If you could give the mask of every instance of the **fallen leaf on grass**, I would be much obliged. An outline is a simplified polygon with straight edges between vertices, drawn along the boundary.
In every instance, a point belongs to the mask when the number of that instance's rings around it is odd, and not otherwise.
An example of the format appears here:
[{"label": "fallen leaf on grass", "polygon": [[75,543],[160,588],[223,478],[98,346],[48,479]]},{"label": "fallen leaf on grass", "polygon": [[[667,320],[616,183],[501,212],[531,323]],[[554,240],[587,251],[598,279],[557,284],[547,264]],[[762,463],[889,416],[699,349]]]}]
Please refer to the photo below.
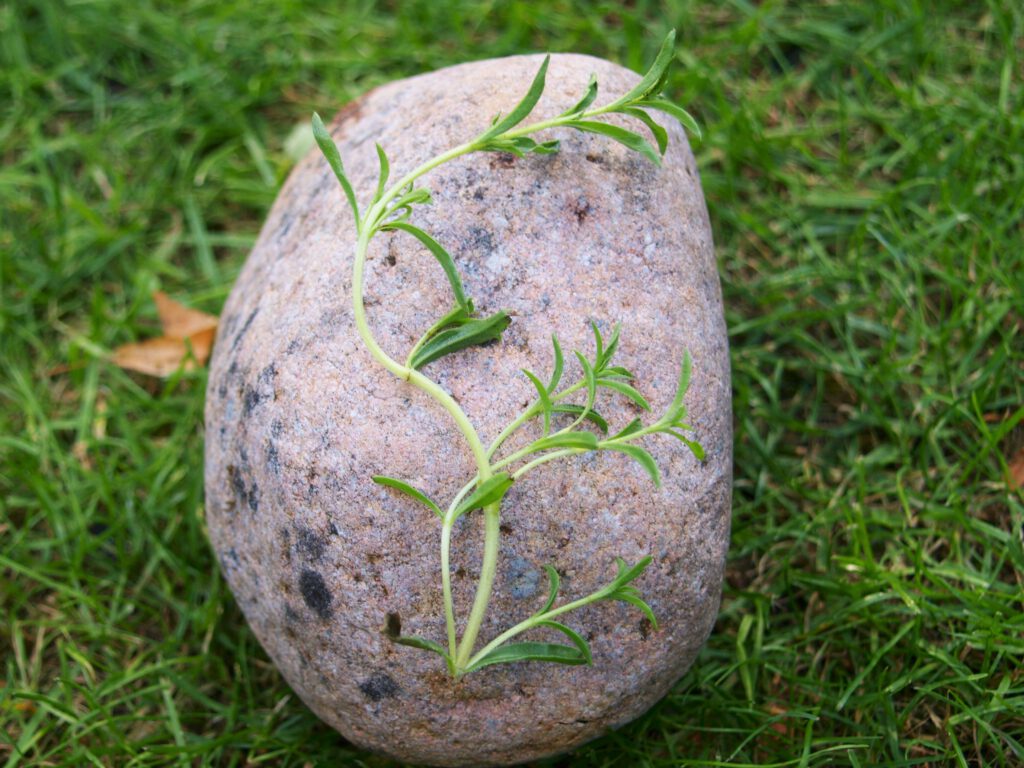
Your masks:
[{"label": "fallen leaf on grass", "polygon": [[1024,446],[1021,446],[1007,464],[1007,484],[1012,492],[1024,488]]},{"label": "fallen leaf on grass", "polygon": [[165,377],[174,373],[184,366],[185,370],[191,370],[207,361],[211,352],[218,322],[217,317],[186,307],[171,299],[163,292],[154,292],[153,299],[156,304],[164,336],[141,342],[122,345],[113,352],[113,362],[122,368],[157,377]]}]

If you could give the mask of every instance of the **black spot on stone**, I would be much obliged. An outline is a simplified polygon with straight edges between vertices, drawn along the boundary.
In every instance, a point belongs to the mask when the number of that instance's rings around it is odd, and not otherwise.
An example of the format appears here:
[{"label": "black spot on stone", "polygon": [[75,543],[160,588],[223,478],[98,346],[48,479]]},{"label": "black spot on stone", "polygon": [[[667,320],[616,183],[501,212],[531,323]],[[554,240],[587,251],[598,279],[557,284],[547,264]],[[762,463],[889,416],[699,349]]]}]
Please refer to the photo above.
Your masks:
[{"label": "black spot on stone", "polygon": [[648,618],[644,617],[639,621],[638,629],[642,639],[646,641],[652,628],[652,624]]},{"label": "black spot on stone", "polygon": [[336,536],[340,535],[340,532],[336,525],[332,522],[329,526],[329,530],[331,534]]},{"label": "black spot on stone", "polygon": [[228,479],[233,492],[240,503],[246,503],[248,495],[244,477],[235,465],[228,465],[227,468]]},{"label": "black spot on stone", "polygon": [[243,404],[242,413],[243,417],[248,417],[257,406],[261,403],[264,398],[260,394],[255,388],[246,385],[243,395]]},{"label": "black spot on stone", "polygon": [[390,612],[386,614],[386,620],[384,630],[385,635],[391,639],[395,639],[401,637],[401,621],[400,614],[396,612]]},{"label": "black spot on stone", "polygon": [[482,201],[484,199],[485,195],[484,189],[481,187],[479,187],[474,190],[473,194],[473,198],[478,201]]},{"label": "black spot on stone", "polygon": [[280,459],[276,443],[271,440],[268,444],[267,451],[267,465],[268,469],[276,474],[280,469]]},{"label": "black spot on stone", "polygon": [[472,245],[474,248],[485,253],[490,253],[494,251],[495,247],[493,236],[491,232],[486,229],[479,227],[470,227],[468,234],[471,239]]},{"label": "black spot on stone", "polygon": [[225,554],[227,558],[233,562],[236,566],[240,564],[240,560],[236,550],[234,547],[230,547]]},{"label": "black spot on stone", "polygon": [[284,429],[284,424],[278,419],[276,419],[271,422],[270,428],[271,436],[274,438],[280,438],[283,433]]},{"label": "black spot on stone", "polygon": [[276,364],[272,362],[261,371],[257,378],[258,385],[268,386],[272,386],[277,375]]},{"label": "black spot on stone", "polygon": [[300,526],[296,528],[296,546],[299,551],[308,558],[312,560],[319,560],[322,558],[326,548],[326,542],[324,538],[309,528]]},{"label": "black spot on stone", "polygon": [[369,699],[375,703],[387,698],[394,698],[400,692],[400,688],[396,682],[388,675],[382,672],[378,672],[373,674],[370,678],[360,684],[358,689]]},{"label": "black spot on stone", "polygon": [[589,203],[585,197],[580,196],[575,202],[570,205],[570,210],[575,217],[578,224],[582,225],[588,217],[592,209]]},{"label": "black spot on stone", "polygon": [[501,523],[499,527],[500,532],[505,535],[509,535],[513,532],[512,526],[505,523]]},{"label": "black spot on stone", "polygon": [[287,623],[300,623],[302,619],[298,612],[295,611],[291,606],[286,604],[285,609],[285,619]]},{"label": "black spot on stone", "polygon": [[259,310],[258,306],[250,314],[243,325],[235,335],[230,346],[230,351],[235,351],[250,328]]},{"label": "black spot on stone", "polygon": [[286,355],[293,355],[301,348],[301,344],[300,340],[296,338],[290,341],[285,350]]},{"label": "black spot on stone", "polygon": [[329,619],[333,612],[332,607],[333,599],[322,576],[317,572],[310,569],[305,569],[300,573],[299,585],[300,591],[307,606],[323,620]]},{"label": "black spot on stone", "polygon": [[259,489],[257,484],[253,482],[248,491],[247,498],[247,503],[249,508],[252,513],[256,513],[259,509],[260,495]]}]

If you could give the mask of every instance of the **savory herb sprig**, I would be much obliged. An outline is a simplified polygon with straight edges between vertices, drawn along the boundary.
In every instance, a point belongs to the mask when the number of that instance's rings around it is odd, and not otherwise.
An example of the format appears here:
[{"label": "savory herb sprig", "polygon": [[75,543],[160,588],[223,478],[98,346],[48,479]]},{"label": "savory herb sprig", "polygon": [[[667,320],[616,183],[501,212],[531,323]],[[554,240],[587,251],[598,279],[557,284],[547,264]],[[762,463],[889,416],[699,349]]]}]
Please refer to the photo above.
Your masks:
[{"label": "savory herb sprig", "polygon": [[[543,93],[550,56],[545,58],[524,98],[508,114],[496,116],[489,127],[473,139],[428,161],[389,186],[390,164],[383,147],[376,146],[380,167],[377,187],[367,209],[361,213],[354,189],[345,174],[339,151],[318,115],[313,114],[313,134],[342,188],[355,219],[357,238],[353,267],[353,313],[357,330],[373,358],[392,374],[425,392],[447,411],[467,442],[477,470],[444,509],[422,491],[400,479],[376,475],[373,480],[422,504],[439,518],[441,526],[441,577],[447,637],[445,643],[418,637],[390,635],[393,642],[438,653],[455,678],[489,665],[520,661],[546,661],[567,664],[590,664],[592,655],[585,639],[557,618],[596,601],[615,600],[635,606],[656,626],[656,617],[633,583],[652,561],[648,556],[631,566],[617,557],[617,573],[605,586],[586,596],[557,605],[561,579],[553,566],[545,565],[550,585],[547,601],[537,612],[476,649],[479,631],[489,603],[498,562],[500,509],[504,496],[516,481],[546,463],[593,451],[614,451],[636,460],[659,486],[661,476],[653,456],[637,443],[654,434],[665,434],[682,442],[700,460],[704,454],[699,444],[688,436],[684,398],[690,378],[690,356],[684,355],[675,397],[661,418],[646,426],[637,418],[613,433],[597,407],[602,397],[623,396],[647,412],[650,405],[633,383],[633,373],[612,363],[621,335],[617,324],[607,340],[593,323],[595,349],[592,359],[575,350],[580,375],[569,385],[562,384],[566,363],[558,338],[552,335],[554,367],[546,383],[532,371],[522,371],[536,390],[536,399],[486,447],[460,405],[421,369],[436,360],[469,347],[500,339],[511,320],[504,310],[479,318],[451,255],[435,238],[409,221],[413,208],[432,202],[429,190],[418,183],[422,176],[446,162],[474,152],[506,152],[521,156],[557,152],[560,142],[533,138],[551,128],[570,128],[607,137],[659,164],[667,146],[667,131],[650,116],[650,110],[666,113],[699,137],[699,129],[690,114],[661,96],[673,55],[674,32],[669,33],[652,66],[633,89],[603,106],[593,108],[599,85],[593,76],[579,102],[556,117],[524,125]],[[378,232],[401,231],[417,239],[437,260],[451,285],[454,306],[424,332],[400,363],[379,346],[367,321],[364,303],[364,268],[369,243]],[[481,573],[471,610],[459,635],[452,594],[450,556],[452,530],[459,517],[482,509],[485,530]],[[541,436],[516,450],[502,453],[507,440],[527,423],[540,420]],[[653,137],[654,145],[638,133],[597,119],[614,113],[641,121]],[[513,639],[535,628],[549,628],[567,636],[568,644]]]}]

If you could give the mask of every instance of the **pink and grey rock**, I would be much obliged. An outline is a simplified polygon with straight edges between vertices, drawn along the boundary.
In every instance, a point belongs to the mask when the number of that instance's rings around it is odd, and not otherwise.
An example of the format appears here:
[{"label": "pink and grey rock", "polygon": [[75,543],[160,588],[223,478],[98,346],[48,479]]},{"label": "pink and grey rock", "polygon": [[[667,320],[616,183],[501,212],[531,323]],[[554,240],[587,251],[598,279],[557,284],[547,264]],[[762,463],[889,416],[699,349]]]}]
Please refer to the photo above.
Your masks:
[{"label": "pink and grey rock", "polygon": [[[291,173],[226,304],[211,367],[206,414],[206,494],[210,535],[229,583],[257,637],[289,683],[314,712],[356,744],[403,760],[430,765],[507,765],[571,749],[635,718],[664,695],[692,663],[716,620],[729,532],[731,480],[730,376],[722,304],[707,214],[692,153],[679,126],[658,114],[671,139],[662,168],[602,137],[557,129],[562,151],[550,156],[469,155],[425,176],[436,203],[417,209],[414,220],[449,248],[480,311],[507,310],[514,320],[501,343],[445,357],[424,369],[456,398],[488,443],[535,395],[521,367],[546,376],[552,366],[551,335],[592,357],[591,320],[607,331],[620,320],[623,335],[616,361],[637,373],[637,385],[659,416],[673,397],[681,356],[689,349],[695,373],[685,402],[707,458],[700,463],[677,441],[658,435],[644,442],[662,468],[664,487],[656,490],[640,466],[618,453],[589,454],[541,468],[513,486],[503,505],[500,564],[481,644],[538,609],[546,597],[545,563],[562,574],[561,602],[587,595],[611,579],[616,555],[632,563],[650,553],[654,562],[636,583],[660,620],[657,631],[629,604],[600,602],[563,617],[591,643],[594,665],[570,667],[536,662],[489,666],[454,682],[436,655],[390,642],[383,628],[445,641],[439,567],[440,524],[424,507],[370,480],[375,473],[400,477],[445,502],[475,473],[471,455],[447,414],[434,401],[377,366],[357,336],[350,307],[354,222],[325,160],[314,151]],[[330,126],[363,204],[376,186],[376,141],[388,150],[394,178],[475,135],[519,100],[542,60],[536,55],[462,65],[379,87],[342,110]],[[451,306],[450,288],[432,256],[404,232],[377,236],[366,264],[369,321],[384,349],[401,360],[420,333]],[[595,72],[606,100],[629,89],[638,76],[612,63],[578,55],[554,55],[535,119],[556,115],[577,101]],[[481,515],[471,513],[457,524],[453,545],[453,579],[457,615],[465,621],[479,573],[483,536]],[[639,414],[625,398],[615,395],[601,407],[615,430]]]}]

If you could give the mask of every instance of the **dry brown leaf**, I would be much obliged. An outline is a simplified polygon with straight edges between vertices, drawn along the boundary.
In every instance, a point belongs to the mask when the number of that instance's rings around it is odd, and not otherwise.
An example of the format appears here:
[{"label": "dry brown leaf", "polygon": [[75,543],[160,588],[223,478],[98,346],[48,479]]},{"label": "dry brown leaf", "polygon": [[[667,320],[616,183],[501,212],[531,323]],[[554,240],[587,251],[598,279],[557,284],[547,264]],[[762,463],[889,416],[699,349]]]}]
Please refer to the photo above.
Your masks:
[{"label": "dry brown leaf", "polygon": [[1007,464],[1007,483],[1011,491],[1016,491],[1024,487],[1024,446],[1021,446]]},{"label": "dry brown leaf", "polygon": [[186,307],[168,297],[165,293],[158,291],[152,295],[159,315],[164,337],[184,339],[200,332],[216,328],[218,323],[218,318],[203,312]]},{"label": "dry brown leaf", "polygon": [[176,372],[184,365],[186,371],[206,363],[212,349],[218,321],[217,317],[186,307],[171,299],[162,292],[154,292],[153,299],[156,304],[163,331],[163,336],[141,342],[122,345],[115,350],[112,358],[114,363],[122,368],[157,377],[166,377]]}]

